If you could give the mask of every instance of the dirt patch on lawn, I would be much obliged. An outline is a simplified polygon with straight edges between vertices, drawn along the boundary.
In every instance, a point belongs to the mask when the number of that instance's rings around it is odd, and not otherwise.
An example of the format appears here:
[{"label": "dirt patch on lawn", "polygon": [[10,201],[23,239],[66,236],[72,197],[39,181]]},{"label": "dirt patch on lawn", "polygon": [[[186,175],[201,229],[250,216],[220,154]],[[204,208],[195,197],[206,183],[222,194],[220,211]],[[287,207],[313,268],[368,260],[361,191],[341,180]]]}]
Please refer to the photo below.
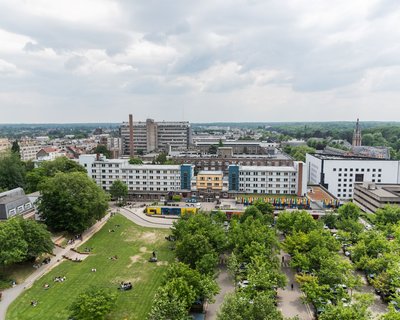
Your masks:
[{"label": "dirt patch on lawn", "polygon": [[132,267],[133,264],[140,262],[144,262],[142,256],[140,255],[134,255],[136,256],[131,256],[130,259],[131,259],[131,263],[127,266],[128,268]]},{"label": "dirt patch on lawn", "polygon": [[145,232],[140,235],[139,239],[146,243],[155,243],[158,239],[159,238],[156,233],[152,232]]},{"label": "dirt patch on lawn", "polygon": [[142,247],[138,250],[142,253],[146,253],[147,252],[147,248],[146,247]]},{"label": "dirt patch on lawn", "polygon": [[168,266],[169,262],[168,264],[168,261],[160,261],[155,264],[158,266]]}]

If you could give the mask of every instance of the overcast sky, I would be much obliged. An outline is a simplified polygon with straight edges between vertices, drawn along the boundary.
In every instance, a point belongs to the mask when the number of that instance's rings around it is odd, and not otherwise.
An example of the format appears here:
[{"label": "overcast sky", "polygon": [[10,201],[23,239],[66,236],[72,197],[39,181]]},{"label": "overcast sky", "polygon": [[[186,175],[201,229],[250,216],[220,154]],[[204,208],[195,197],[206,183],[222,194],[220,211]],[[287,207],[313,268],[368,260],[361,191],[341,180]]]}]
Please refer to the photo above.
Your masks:
[{"label": "overcast sky", "polygon": [[0,123],[73,122],[119,122],[127,119],[128,113],[133,113],[136,119],[143,120],[149,117],[159,120],[188,120],[192,122],[231,121],[309,121],[352,120],[358,117],[362,120],[389,120],[400,121],[400,0],[394,0],[175,0],[123,0],[117,1],[95,0],[0,0]]}]

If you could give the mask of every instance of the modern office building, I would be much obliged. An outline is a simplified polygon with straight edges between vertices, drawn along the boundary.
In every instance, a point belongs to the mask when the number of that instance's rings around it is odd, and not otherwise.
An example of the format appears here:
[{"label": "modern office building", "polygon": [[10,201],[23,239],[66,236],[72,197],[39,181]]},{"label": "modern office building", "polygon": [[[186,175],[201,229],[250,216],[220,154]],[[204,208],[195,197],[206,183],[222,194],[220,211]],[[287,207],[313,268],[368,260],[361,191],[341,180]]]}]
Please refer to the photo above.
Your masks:
[{"label": "modern office building", "polygon": [[364,182],[366,183],[355,184],[354,193],[354,197],[353,201],[365,212],[371,213],[375,213],[379,209],[383,208],[387,205],[395,205],[400,206],[400,184],[382,184],[370,183]]},{"label": "modern office building", "polygon": [[229,168],[229,191],[238,193],[257,194],[285,194],[303,196],[307,193],[307,175],[305,166],[303,162],[294,162],[294,166],[247,166],[231,165]]},{"label": "modern office building", "polygon": [[[130,121],[122,124],[120,130],[124,155],[132,155],[148,153],[154,151],[164,151],[168,152],[170,148],[175,149],[175,148],[184,150],[188,149],[191,144],[191,128],[189,122],[168,122],[164,121],[160,122],[156,122],[152,119],[148,119],[144,122],[140,121],[134,122],[130,114]],[[133,152],[130,151],[133,147]]]},{"label": "modern office building", "polygon": [[391,184],[396,184],[400,182],[400,162],[397,160],[389,160],[359,157],[334,155],[320,154],[306,154],[306,165],[308,173],[308,183],[313,184],[319,184],[325,187],[328,191],[341,200],[349,200],[353,198],[354,184],[357,183],[367,182]]}]

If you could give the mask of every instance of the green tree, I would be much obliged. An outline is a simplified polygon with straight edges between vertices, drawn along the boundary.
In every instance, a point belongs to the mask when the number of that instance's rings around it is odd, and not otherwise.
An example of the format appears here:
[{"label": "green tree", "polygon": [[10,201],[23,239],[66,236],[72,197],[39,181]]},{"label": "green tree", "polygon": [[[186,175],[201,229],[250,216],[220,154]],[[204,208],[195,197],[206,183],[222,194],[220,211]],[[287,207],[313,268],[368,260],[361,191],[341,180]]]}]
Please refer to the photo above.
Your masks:
[{"label": "green tree", "polygon": [[20,157],[20,147],[17,140],[13,141],[11,149],[12,152],[16,154]]},{"label": "green tree", "polygon": [[375,215],[376,215],[376,221],[375,219],[376,224],[383,228],[390,227],[391,227],[397,224],[400,220],[400,207],[387,205],[382,209],[378,209]]},{"label": "green tree", "polygon": [[274,298],[270,293],[262,292],[255,295],[255,297],[250,297],[244,293],[235,293],[226,295],[224,302],[217,317],[218,320],[244,320],[242,319],[251,320],[278,320],[283,319],[282,314],[276,308]]},{"label": "green tree", "polygon": [[19,187],[25,188],[25,167],[18,154],[9,151],[0,154],[0,188],[4,189],[9,190]]},{"label": "green tree", "polygon": [[338,209],[338,219],[341,220],[352,220],[356,221],[359,219],[360,213],[361,212],[359,207],[356,204],[349,202],[345,204]]},{"label": "green tree", "polygon": [[39,184],[49,177],[54,177],[55,174],[59,172],[67,173],[76,172],[86,172],[85,168],[76,162],[65,157],[60,157],[52,161],[46,161],[41,163],[40,167],[34,169],[28,172],[26,176],[27,184],[27,188],[28,192],[34,192],[38,190]]},{"label": "green tree", "polygon": [[103,154],[107,159],[111,158],[111,151],[107,149],[107,146],[99,144],[100,145],[97,145],[95,149],[94,149],[92,153],[97,154]]},{"label": "green tree", "polygon": [[288,234],[292,233],[294,231],[302,231],[306,233],[321,227],[318,224],[313,218],[307,211],[293,211],[289,212],[285,211],[280,213],[277,219],[277,226],[278,230]]},{"label": "green tree", "polygon": [[119,180],[115,180],[111,186],[109,191],[113,199],[117,199],[119,203],[120,204],[124,203],[128,194],[128,186],[123,182]]},{"label": "green tree", "polygon": [[49,227],[57,231],[68,231],[72,233],[80,233],[92,225],[97,220],[101,219],[105,214],[108,207],[108,198],[104,191],[99,188],[86,174],[77,172],[71,173],[57,173],[54,177],[46,179],[40,186],[41,195],[38,207],[41,217]]},{"label": "green tree", "polygon": [[17,220],[18,219],[12,219],[8,221],[0,224],[0,265],[5,266],[13,264],[19,262],[24,261],[28,249],[28,245],[24,238],[23,230]]},{"label": "green tree", "polygon": [[155,158],[154,163],[157,164],[162,164],[160,165],[166,164],[168,160],[167,158],[167,154],[164,152],[162,152]]},{"label": "green tree", "polygon": [[90,289],[80,294],[70,307],[71,317],[77,320],[100,320],[105,319],[107,315],[111,312],[115,305],[117,296],[113,293],[101,288],[90,288]]},{"label": "green tree", "polygon": [[37,222],[33,220],[27,219],[18,218],[17,220],[23,232],[23,239],[26,241],[27,245],[26,259],[35,258],[39,256],[44,253],[52,253],[54,246],[51,238],[51,234],[44,225]]},{"label": "green tree", "polygon": [[187,307],[185,303],[185,299],[181,299],[180,293],[175,295],[176,290],[171,290],[171,285],[159,288],[159,290],[153,300],[154,302],[151,310],[148,316],[148,320],[169,320],[173,319],[180,320],[188,320],[188,314]]},{"label": "green tree", "polygon": [[218,147],[223,147],[224,145],[222,141],[222,139],[219,139]]},{"label": "green tree", "polygon": [[130,158],[129,160],[129,164],[135,165],[139,165],[144,163],[143,162],[140,158]]}]

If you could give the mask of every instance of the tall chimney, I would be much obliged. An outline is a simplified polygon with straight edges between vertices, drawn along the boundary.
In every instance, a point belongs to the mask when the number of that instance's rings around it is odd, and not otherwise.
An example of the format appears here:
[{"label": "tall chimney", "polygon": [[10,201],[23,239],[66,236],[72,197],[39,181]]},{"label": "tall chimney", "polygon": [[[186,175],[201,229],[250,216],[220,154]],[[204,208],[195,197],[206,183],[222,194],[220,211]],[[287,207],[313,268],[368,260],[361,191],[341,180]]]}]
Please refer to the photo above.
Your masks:
[{"label": "tall chimney", "polygon": [[134,157],[134,144],[133,127],[133,115],[131,114],[129,114],[129,142],[130,156],[133,157]]}]

